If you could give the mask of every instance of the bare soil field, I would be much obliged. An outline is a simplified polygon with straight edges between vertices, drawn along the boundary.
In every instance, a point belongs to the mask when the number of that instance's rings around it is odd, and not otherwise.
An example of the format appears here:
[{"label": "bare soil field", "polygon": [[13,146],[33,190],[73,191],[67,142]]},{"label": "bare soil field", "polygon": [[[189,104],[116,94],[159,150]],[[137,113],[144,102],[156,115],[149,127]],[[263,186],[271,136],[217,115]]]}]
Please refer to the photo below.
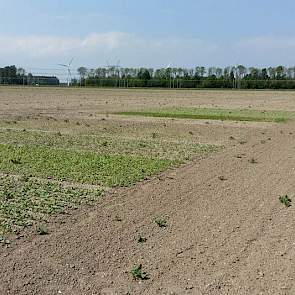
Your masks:
[{"label": "bare soil field", "polygon": [[[164,294],[295,294],[295,225],[293,200],[295,196],[295,123],[292,119],[283,123],[180,119],[114,115],[115,112],[178,107],[211,108],[271,111],[295,111],[295,92],[283,91],[128,90],[1,87],[0,95],[0,294]],[[280,202],[279,197],[287,195],[291,200],[289,208]]]}]

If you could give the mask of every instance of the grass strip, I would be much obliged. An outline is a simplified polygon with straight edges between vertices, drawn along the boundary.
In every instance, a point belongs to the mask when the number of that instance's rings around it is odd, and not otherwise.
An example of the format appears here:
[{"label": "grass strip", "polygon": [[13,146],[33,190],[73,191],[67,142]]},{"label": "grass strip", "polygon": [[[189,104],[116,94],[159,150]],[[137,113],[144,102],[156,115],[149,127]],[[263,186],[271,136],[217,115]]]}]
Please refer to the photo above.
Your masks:
[{"label": "grass strip", "polygon": [[295,117],[293,112],[275,111],[242,110],[219,109],[199,108],[178,108],[176,109],[165,109],[153,111],[136,111],[120,112],[114,113],[118,115],[138,116],[170,118],[188,119],[213,120],[218,120],[243,121],[266,122],[285,122]]}]

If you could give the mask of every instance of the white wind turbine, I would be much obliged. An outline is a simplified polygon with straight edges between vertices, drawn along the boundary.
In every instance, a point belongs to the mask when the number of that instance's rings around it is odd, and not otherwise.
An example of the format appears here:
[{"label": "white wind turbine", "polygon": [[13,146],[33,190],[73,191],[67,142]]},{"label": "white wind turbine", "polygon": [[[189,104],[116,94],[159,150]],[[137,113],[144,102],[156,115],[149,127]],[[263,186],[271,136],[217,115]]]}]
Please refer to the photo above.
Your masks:
[{"label": "white wind turbine", "polygon": [[71,75],[71,70],[70,68],[72,63],[74,59],[73,57],[68,64],[57,64],[60,66],[67,68],[67,75],[68,73],[67,78],[67,86],[69,87],[70,85],[72,76]]},{"label": "white wind turbine", "polygon": [[173,66],[172,62],[169,62],[166,67],[165,69],[173,68],[171,67]]}]

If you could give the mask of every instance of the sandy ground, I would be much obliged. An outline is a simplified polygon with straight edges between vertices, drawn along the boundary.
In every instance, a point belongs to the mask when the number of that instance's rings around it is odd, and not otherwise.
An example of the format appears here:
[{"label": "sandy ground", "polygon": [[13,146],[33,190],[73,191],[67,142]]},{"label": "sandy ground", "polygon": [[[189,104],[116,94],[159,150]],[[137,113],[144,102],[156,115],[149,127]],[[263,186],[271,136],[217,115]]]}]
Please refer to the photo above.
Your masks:
[{"label": "sandy ground", "polygon": [[[0,248],[0,294],[11,294],[178,294],[295,294],[295,261],[294,206],[285,209],[278,199],[280,195],[288,194],[292,198],[295,193],[295,123],[280,124],[232,123],[185,121],[171,123],[168,119],[156,121],[125,118],[120,122],[130,134],[136,134],[138,125],[153,129],[166,124],[165,131],[173,137],[186,137],[189,130],[193,129],[195,137],[209,141],[223,143],[225,148],[205,158],[196,160],[128,188],[113,190],[105,196],[92,208],[83,208],[64,218],[64,224],[53,223],[49,236],[28,235]],[[255,109],[295,110],[295,92],[163,91],[134,91],[89,90],[89,100],[85,99],[83,112],[103,113],[120,108],[120,104],[128,109],[156,105],[160,103],[201,106],[246,107],[250,104]],[[69,116],[74,113],[80,96],[86,95],[83,90],[65,92],[65,90],[50,91],[50,98],[44,100],[49,90],[38,91],[0,88],[0,114],[6,120],[20,114],[24,116],[40,112],[57,116]],[[134,281],[130,273],[132,266],[142,264],[145,271],[149,273],[151,279],[144,281]],[[159,228],[153,220],[157,217],[165,217],[168,222],[167,228]],[[147,238],[146,243],[140,244],[136,241],[140,235]],[[118,122],[119,118],[110,116],[107,121]],[[253,157],[258,163],[249,163]],[[133,120],[136,128],[129,127]]]},{"label": "sandy ground", "polygon": [[177,107],[181,106],[233,108],[250,108],[262,110],[295,110],[294,100],[295,96],[295,91],[237,91],[215,90],[146,90],[142,89],[138,90],[134,89],[130,90],[124,89],[117,90],[109,89],[76,89],[54,88],[44,88],[0,87],[0,117],[9,116],[52,115],[80,117],[90,114],[105,113],[117,111],[123,111],[162,107]]}]

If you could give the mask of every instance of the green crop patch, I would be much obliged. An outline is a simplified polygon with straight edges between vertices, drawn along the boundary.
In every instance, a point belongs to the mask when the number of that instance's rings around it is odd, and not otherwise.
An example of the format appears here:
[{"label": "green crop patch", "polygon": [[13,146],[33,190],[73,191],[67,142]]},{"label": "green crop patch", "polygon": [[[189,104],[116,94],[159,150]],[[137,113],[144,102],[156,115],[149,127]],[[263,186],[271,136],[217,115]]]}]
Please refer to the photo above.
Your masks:
[{"label": "green crop patch", "polygon": [[101,189],[83,189],[75,187],[67,187],[59,183],[55,183],[48,181],[40,180],[32,178],[17,177],[0,175],[0,235],[9,232],[17,232],[25,227],[30,226],[34,223],[43,221],[51,215],[61,213],[68,209],[76,208],[84,204],[90,204],[96,200],[103,193]]},{"label": "green crop patch", "polygon": [[133,155],[137,156],[157,158],[173,160],[175,159],[182,160],[190,159],[197,155],[210,152],[216,149],[213,145],[201,144],[188,141],[175,141],[156,139],[138,139],[110,136],[69,135],[67,134],[59,135],[56,133],[47,133],[35,131],[25,131],[9,129],[7,130],[2,129],[0,132],[0,143],[13,145],[17,144],[22,145],[48,147],[72,150],[92,151],[93,152],[106,155]]},{"label": "green crop patch", "polygon": [[172,118],[187,119],[195,119],[220,120],[243,121],[266,122],[285,122],[295,117],[295,113],[291,112],[283,111],[264,111],[241,109],[243,110],[231,109],[221,109],[199,108],[176,108],[174,109],[165,109],[145,111],[141,111],[119,112],[114,114],[120,115],[137,116]]},{"label": "green crop patch", "polygon": [[[36,225],[36,234],[42,234],[47,232],[45,222],[50,215],[61,213],[68,209],[75,208],[86,203],[93,203],[108,187],[129,186],[148,177],[201,155],[204,155],[217,149],[216,146],[201,144],[185,140],[164,140],[160,138],[128,138],[117,136],[60,134],[55,132],[48,132],[24,130],[2,129],[0,133],[0,236],[8,232],[17,232],[27,226]],[[84,187],[91,187],[91,189],[84,189]],[[45,231],[41,229],[44,224]]]},{"label": "green crop patch", "polygon": [[108,155],[98,154],[88,151],[77,151],[36,146],[19,146],[4,144],[0,144],[0,171],[20,175],[31,175],[44,178],[49,177],[57,180],[66,181],[73,181],[77,182],[111,187],[116,186],[127,186],[144,179],[146,177],[166,169],[177,163],[178,160],[156,159],[139,156],[127,155]]}]

